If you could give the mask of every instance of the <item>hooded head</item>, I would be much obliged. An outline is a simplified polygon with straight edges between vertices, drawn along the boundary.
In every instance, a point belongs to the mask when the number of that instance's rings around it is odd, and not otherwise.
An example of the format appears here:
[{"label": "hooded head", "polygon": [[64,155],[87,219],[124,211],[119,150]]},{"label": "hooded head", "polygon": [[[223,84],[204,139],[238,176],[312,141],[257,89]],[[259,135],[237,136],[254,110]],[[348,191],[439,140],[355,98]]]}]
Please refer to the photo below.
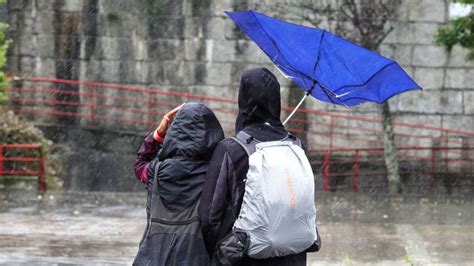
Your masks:
[{"label": "hooded head", "polygon": [[203,104],[193,102],[184,104],[176,115],[168,130],[165,138],[163,142],[162,148],[158,156],[161,161],[173,157],[179,157],[195,161],[209,161],[212,155],[214,149],[218,142],[224,138],[223,130],[214,113],[207,107]]},{"label": "hooded head", "polygon": [[276,77],[267,68],[255,68],[243,72],[241,77],[238,100],[239,112],[236,122],[235,130],[237,132],[249,125],[259,123],[263,123],[267,122],[274,126],[282,126],[280,119],[281,108],[280,97],[280,85]]}]

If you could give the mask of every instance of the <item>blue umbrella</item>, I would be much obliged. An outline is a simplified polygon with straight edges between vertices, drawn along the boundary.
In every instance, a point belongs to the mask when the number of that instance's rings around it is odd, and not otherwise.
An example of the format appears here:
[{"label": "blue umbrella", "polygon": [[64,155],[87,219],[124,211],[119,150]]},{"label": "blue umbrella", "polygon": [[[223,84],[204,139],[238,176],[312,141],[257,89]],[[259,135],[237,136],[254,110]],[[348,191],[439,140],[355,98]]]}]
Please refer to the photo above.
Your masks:
[{"label": "blue umbrella", "polygon": [[306,94],[289,117],[291,117],[307,96],[311,95],[319,100],[348,107],[367,102],[383,103],[396,94],[411,90],[421,89],[396,62],[350,42],[338,36],[324,30],[298,25],[270,17],[254,11],[225,12],[233,20],[246,35],[256,43],[286,77],[290,78],[301,88],[305,90]]}]

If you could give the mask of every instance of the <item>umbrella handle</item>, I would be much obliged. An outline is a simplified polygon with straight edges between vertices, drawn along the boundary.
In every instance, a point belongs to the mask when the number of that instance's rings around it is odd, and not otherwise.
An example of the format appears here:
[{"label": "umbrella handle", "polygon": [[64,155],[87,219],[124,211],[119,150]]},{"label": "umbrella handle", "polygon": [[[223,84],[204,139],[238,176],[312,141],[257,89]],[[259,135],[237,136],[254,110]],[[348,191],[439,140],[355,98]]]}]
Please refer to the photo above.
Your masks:
[{"label": "umbrella handle", "polygon": [[307,98],[311,91],[310,91],[306,93],[303,97],[298,104],[290,114],[285,120],[283,123],[284,126],[296,112],[300,107],[306,98]]}]

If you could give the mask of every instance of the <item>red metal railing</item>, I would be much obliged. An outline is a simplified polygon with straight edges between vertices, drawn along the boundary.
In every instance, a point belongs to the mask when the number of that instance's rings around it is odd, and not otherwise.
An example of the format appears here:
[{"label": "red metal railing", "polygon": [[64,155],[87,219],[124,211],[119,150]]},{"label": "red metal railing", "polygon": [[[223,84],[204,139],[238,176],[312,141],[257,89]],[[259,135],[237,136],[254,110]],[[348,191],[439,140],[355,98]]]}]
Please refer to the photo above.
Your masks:
[{"label": "red metal railing", "polygon": [[[437,187],[438,177],[445,174],[455,176],[468,176],[469,182],[468,186],[473,186],[474,166],[474,147],[419,147],[415,146],[411,147],[398,147],[400,168],[399,172],[401,176],[413,180],[425,176],[425,182],[411,184],[418,186],[423,186],[429,188]],[[350,187],[357,192],[361,187],[360,180],[378,176],[383,177],[387,175],[384,163],[384,157],[379,155],[384,152],[384,148],[374,148],[346,149],[335,149],[322,152],[322,160],[316,160],[311,163],[316,164],[322,164],[321,176],[323,180],[323,191],[335,190]],[[337,182],[338,179],[346,179],[344,182]],[[411,164],[413,168],[409,169],[404,169]],[[416,154],[410,156],[410,152]],[[346,180],[352,180],[352,182],[347,182]],[[425,155],[415,153],[423,153]]]},{"label": "red metal railing", "polygon": [[[237,112],[237,103],[235,99],[210,96],[188,92],[175,92],[170,86],[159,89],[107,83],[36,77],[32,78],[15,79],[20,83],[12,89],[12,93],[9,99],[11,109],[16,113],[34,117],[34,121],[55,123],[55,119],[64,118],[76,118],[81,126],[107,126],[122,127],[142,132],[155,126],[163,114],[172,107],[186,101],[198,101],[206,103],[217,115],[227,135],[233,134],[234,119]],[[353,182],[344,185],[356,190],[364,189],[364,182],[370,177],[386,174],[383,162],[383,138],[381,118],[309,109],[299,109],[297,114],[304,114],[304,119],[298,117],[291,119],[288,130],[294,133],[305,133],[308,139],[307,149],[311,153],[322,154],[322,160],[318,163],[322,166],[323,188],[330,191],[333,187],[332,180],[338,176],[342,179],[350,178]],[[456,157],[460,152],[459,147],[470,149],[474,148],[474,131],[448,128],[424,124],[418,124],[394,119],[395,138],[399,151],[401,168],[413,161],[429,162],[429,171],[423,168],[424,172],[433,172],[432,177],[440,172],[441,167],[449,169],[465,159]],[[376,161],[380,163],[379,169],[368,171],[365,166]],[[337,172],[337,164],[345,167],[349,164],[349,171]],[[283,111],[289,113],[294,108],[284,105]],[[436,186],[436,179],[432,178],[430,186]],[[369,153],[378,155],[378,159],[369,157]],[[430,149],[434,149],[433,156],[427,155]],[[446,149],[439,149],[442,145]]]},{"label": "red metal railing", "polygon": [[0,147],[0,176],[38,176],[38,189],[41,193],[47,191],[47,185],[45,177],[45,159],[42,152],[41,145],[37,144],[2,144]]},{"label": "red metal railing", "polygon": [[[209,105],[217,114],[227,133],[232,134],[233,118],[237,112],[236,100],[232,98],[213,97],[194,93],[169,91],[169,87],[164,90],[99,82],[82,81],[35,77],[34,78],[15,79],[24,83],[20,86],[14,86],[10,100],[13,111],[20,114],[53,118],[67,117],[80,119],[82,124],[93,126],[107,124],[136,128],[143,127],[150,128],[156,124],[162,114],[172,107],[184,101],[202,101]],[[306,119],[293,118],[290,130],[297,133],[307,133],[307,135],[318,136],[319,142],[311,142],[310,150],[325,147],[329,149],[337,148],[340,141],[349,141],[352,147],[382,146],[381,130],[381,118],[322,111],[309,109],[302,109],[297,112],[306,115]],[[474,131],[469,131],[418,124],[394,120],[397,142],[404,143],[408,140],[429,140],[440,135],[451,143],[459,143],[463,142],[456,136],[474,138]],[[292,107],[284,106],[283,111],[287,112],[291,111]],[[426,133],[420,134],[421,129]],[[474,140],[470,143],[474,147]]]}]

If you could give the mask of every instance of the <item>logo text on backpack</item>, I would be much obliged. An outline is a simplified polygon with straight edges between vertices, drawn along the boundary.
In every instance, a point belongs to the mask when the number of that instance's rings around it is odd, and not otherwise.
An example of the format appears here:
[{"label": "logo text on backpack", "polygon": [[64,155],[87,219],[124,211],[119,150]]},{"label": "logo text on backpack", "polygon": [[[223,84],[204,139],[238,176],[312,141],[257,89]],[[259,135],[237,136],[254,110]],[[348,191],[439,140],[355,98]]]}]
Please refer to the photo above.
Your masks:
[{"label": "logo text on backpack", "polygon": [[295,208],[297,204],[296,195],[294,189],[293,178],[290,173],[288,169],[286,167],[285,172],[285,174],[287,178],[288,188],[288,189],[290,196],[290,204],[292,208]]}]

